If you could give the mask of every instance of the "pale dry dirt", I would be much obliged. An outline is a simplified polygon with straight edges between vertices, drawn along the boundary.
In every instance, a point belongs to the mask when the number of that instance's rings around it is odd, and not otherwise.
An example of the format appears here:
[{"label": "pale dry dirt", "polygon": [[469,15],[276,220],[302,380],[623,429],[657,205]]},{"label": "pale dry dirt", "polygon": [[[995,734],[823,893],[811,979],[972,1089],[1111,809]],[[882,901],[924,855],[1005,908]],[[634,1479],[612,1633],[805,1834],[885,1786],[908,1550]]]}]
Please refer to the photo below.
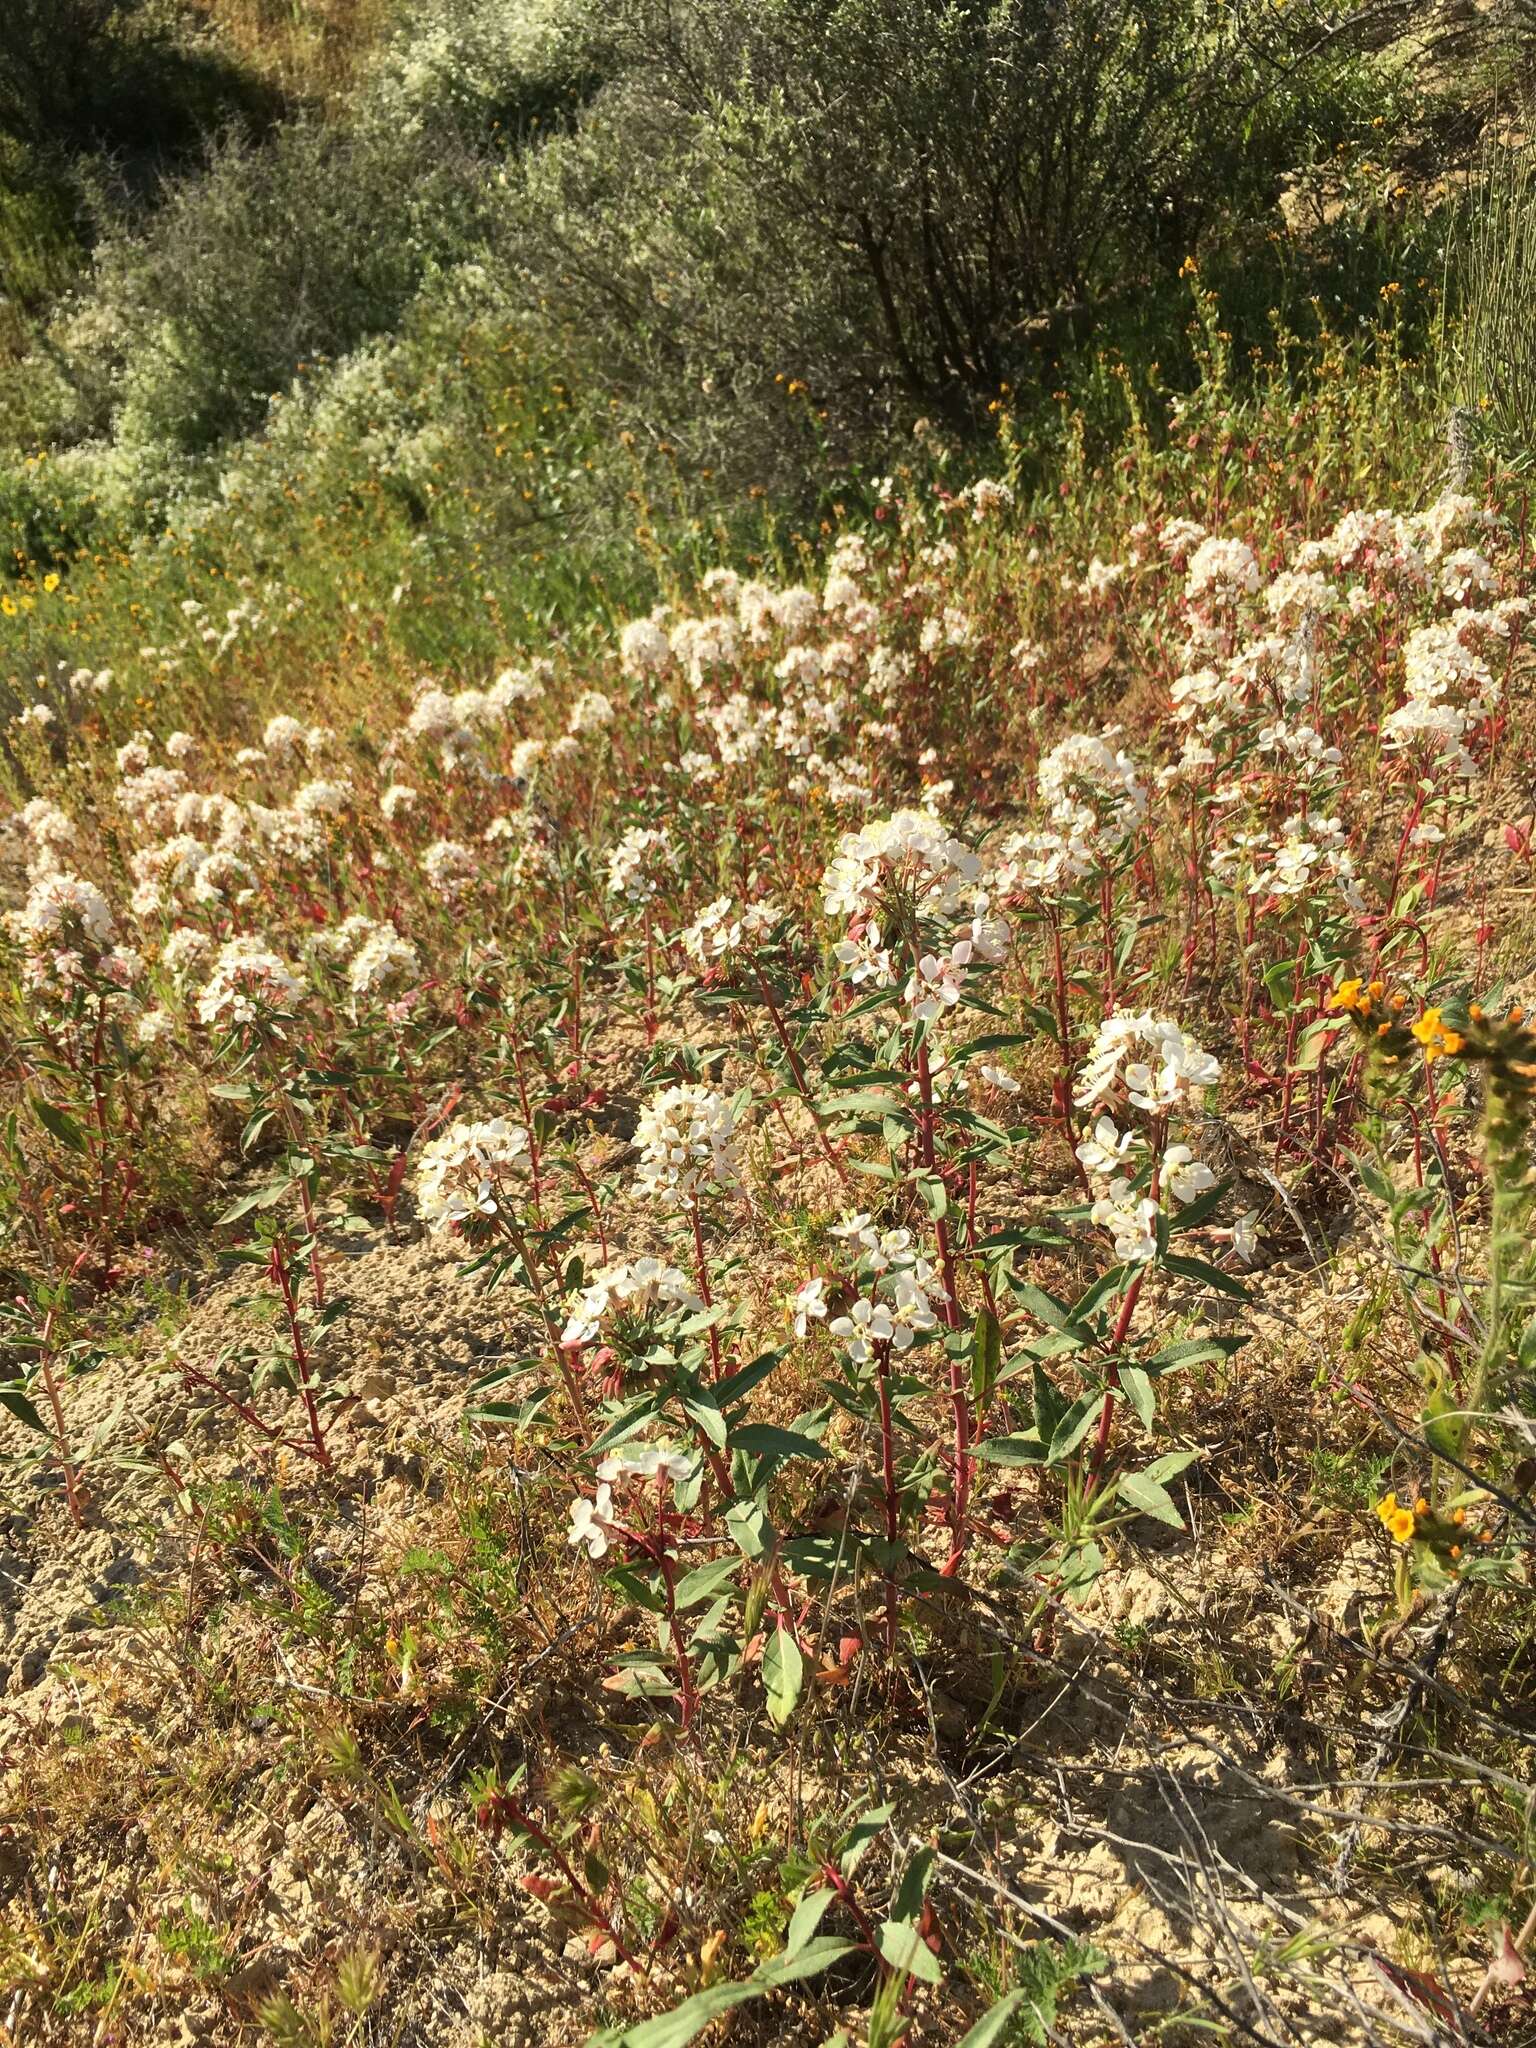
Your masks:
[{"label": "pale dry dirt", "polygon": [[[349,1302],[323,1353],[338,1471],[324,1488],[288,1453],[264,1454],[227,1409],[182,1381],[178,1360],[208,1371],[249,1325],[241,1276],[208,1287],[171,1345],[148,1356],[126,1402],[105,1372],[71,1388],[72,1426],[109,1432],[87,1531],[71,1531],[56,1487],[37,1488],[7,1516],[0,1583],[0,1747],[5,1769],[0,1905],[18,1928],[48,1895],[84,1904],[120,1954],[152,1956],[165,1918],[190,1911],[221,1932],[228,1963],[211,1983],[162,1960],[132,2023],[46,2016],[46,1984],[17,1982],[0,2010],[20,2040],[211,2042],[244,2038],[259,1998],[358,1945],[378,1954],[393,2041],[454,2048],[582,2041],[605,2007],[632,2011],[630,1987],[514,1883],[515,1857],[470,1906],[383,1810],[379,1786],[324,1767],[296,1781],[273,1739],[297,1705],[325,1717],[327,1691],[263,1611],[296,1563],[248,1546],[214,1564],[207,1502],[229,1487],[282,1474],[305,1506],[304,1571],[354,1612],[384,1612],[400,1558],[436,1540],[452,1475],[466,1460],[466,1390],[477,1376],[532,1349],[533,1332],[510,1324],[508,1297],[482,1292],[437,1239],[355,1237],[331,1284]],[[1231,1531],[1215,1497],[1191,1495],[1195,1533],[1124,1555],[1078,1610],[1025,1650],[1036,1676],[977,1745],[998,1611],[961,1608],[937,1629],[905,1735],[869,1754],[870,1785],[896,1798],[901,1841],[941,1840],[961,1896],[1004,1901],[1030,1935],[1053,1923],[1101,1942],[1112,1961],[1097,1990],[1126,2027],[1175,2012],[1201,1983],[1239,2000],[1254,1953],[1302,1926],[1343,1938],[1326,2004],[1287,1982],[1272,1993],[1304,2039],[1351,2039],[1339,1998],[1384,1996],[1371,1952],[1395,1953],[1405,1921],[1380,1899],[1374,1866],[1333,1895],[1327,1865],[1339,1831],[1296,1810],[1295,1785],[1339,1773],[1347,1759],[1327,1722],[1332,1673],[1311,1645],[1385,1592],[1384,1547]],[[554,1754],[590,1759],[602,1743],[591,1634],[540,1669],[511,1669],[466,1738],[422,1746],[399,1786],[416,1830],[466,1828],[469,1775],[514,1727],[540,1726]],[[1265,1295],[1276,1334],[1307,1354],[1359,1297],[1338,1263],[1328,1297],[1305,1272],[1273,1272]],[[1201,1434],[1214,1449],[1240,1430],[1252,1457],[1277,1417],[1235,1388],[1201,1410]],[[1290,1719],[1247,1710],[1245,1672],[1293,1659],[1298,1673]],[[234,1668],[265,1683],[222,1699],[217,1727],[184,1687]],[[772,2039],[822,2041],[832,2005],[806,1997],[803,2022],[780,2009]],[[789,1757],[774,1771],[785,1813],[813,1796]],[[62,1857],[49,1820],[72,1795],[83,1807]],[[829,1802],[860,1789],[845,1769],[819,1781]],[[167,1469],[205,1506],[178,1509]],[[511,1460],[498,1483],[522,1484]]]}]

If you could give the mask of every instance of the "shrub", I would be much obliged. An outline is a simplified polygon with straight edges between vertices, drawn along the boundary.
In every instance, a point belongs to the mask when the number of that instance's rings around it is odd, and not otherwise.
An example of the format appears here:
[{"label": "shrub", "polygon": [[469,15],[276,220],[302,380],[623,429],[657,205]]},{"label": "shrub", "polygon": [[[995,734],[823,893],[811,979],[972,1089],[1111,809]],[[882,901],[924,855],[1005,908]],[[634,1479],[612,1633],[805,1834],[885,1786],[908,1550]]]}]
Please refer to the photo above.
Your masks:
[{"label": "shrub", "polygon": [[772,471],[783,416],[762,404],[775,379],[805,382],[834,441],[850,446],[903,411],[968,425],[1004,383],[1029,378],[1043,337],[1174,270],[1213,220],[1267,206],[1311,128],[1335,120],[1346,62],[1309,57],[1302,35],[1208,0],[1072,0],[1048,10],[1009,0],[744,0],[710,0],[683,13],[654,0],[621,0],[608,27],[614,83],[586,109],[577,131],[532,155],[509,222],[512,255],[528,287],[529,304],[587,352],[599,381],[628,394],[707,462]]},{"label": "shrub", "polygon": [[263,149],[233,136],[220,145],[204,175],[176,186],[146,234],[117,241],[103,254],[101,300],[116,315],[121,359],[119,432],[191,453],[251,429],[300,365],[344,353],[397,321],[430,267],[453,256],[475,205],[474,167],[415,138],[388,137],[377,129],[343,135],[303,117],[283,125]]},{"label": "shrub", "polygon": [[369,80],[361,117],[456,135],[465,143],[509,142],[563,126],[602,78],[598,39],[588,18],[584,0],[434,0],[416,13],[389,41]]},{"label": "shrub", "polygon": [[1464,440],[1471,423],[1478,420],[1499,444],[1500,452],[1525,467],[1536,450],[1536,340],[1529,317],[1536,282],[1536,156],[1529,145],[1492,142],[1484,150],[1461,217],[1463,299],[1458,352],[1459,413],[1456,431]]}]

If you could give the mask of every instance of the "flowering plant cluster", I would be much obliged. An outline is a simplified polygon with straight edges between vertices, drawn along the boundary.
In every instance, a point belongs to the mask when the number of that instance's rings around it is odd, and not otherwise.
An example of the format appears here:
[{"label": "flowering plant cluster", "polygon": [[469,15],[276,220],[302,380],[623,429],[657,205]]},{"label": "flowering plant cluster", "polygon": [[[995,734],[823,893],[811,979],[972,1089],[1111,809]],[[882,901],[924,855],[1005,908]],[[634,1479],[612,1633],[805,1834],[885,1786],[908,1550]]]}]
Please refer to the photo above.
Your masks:
[{"label": "flowering plant cluster", "polygon": [[[121,719],[112,679],[62,741],[24,721],[14,740],[30,781],[2,826],[22,887],[4,930],[29,1065],[7,1151],[27,1200],[20,1253],[41,1275],[17,1413],[83,1491],[58,1390],[59,1331],[152,1245],[166,1178],[222,1164],[221,1241],[260,1277],[272,1344],[200,1377],[262,1447],[330,1464],[338,1233],[351,1222],[431,1231],[505,1301],[511,1340],[464,1410],[488,1444],[534,1442],[559,1494],[569,1561],[646,1619],[649,1639],[616,1651],[608,1682],[696,1721],[714,1694],[754,1686],[777,1723],[868,1655],[898,1684],[903,1641],[949,1580],[1012,1588],[1043,1626],[1105,1574],[1138,1517],[1182,1527],[1203,1450],[1185,1387],[1225,1383],[1268,1257],[1350,1181],[1387,1212],[1423,1356],[1418,1411],[1437,1467],[1387,1498],[1379,1521],[1419,1583],[1506,1568],[1509,1547],[1486,1503],[1504,1453],[1492,1422],[1531,1350],[1521,1154],[1536,1047],[1467,1001],[1490,937],[1453,973],[1432,927],[1476,788],[1495,772],[1528,611],[1514,538],[1491,503],[1446,490],[1414,514],[1344,508],[1312,529],[1166,516],[1135,521],[1117,553],[1044,572],[1005,478],[958,492],[881,489],[873,520],[835,535],[814,584],[711,571],[695,591],[618,626],[601,658],[541,654],[474,682],[419,677],[366,746],[285,709],[235,739]],[[1494,1208],[1486,1315],[1455,1314],[1447,1260],[1470,1226],[1449,1158],[1477,1067]],[[1151,722],[1098,704],[1077,678],[1089,636],[1107,637],[1157,707]],[[1001,603],[989,565],[1019,546],[1029,601]],[[825,1638],[831,1608],[870,1589],[877,1621]],[[50,1218],[34,1193],[51,1176],[69,1200]],[[102,793],[92,812],[70,800],[86,772]],[[987,720],[962,713],[985,678]]]}]

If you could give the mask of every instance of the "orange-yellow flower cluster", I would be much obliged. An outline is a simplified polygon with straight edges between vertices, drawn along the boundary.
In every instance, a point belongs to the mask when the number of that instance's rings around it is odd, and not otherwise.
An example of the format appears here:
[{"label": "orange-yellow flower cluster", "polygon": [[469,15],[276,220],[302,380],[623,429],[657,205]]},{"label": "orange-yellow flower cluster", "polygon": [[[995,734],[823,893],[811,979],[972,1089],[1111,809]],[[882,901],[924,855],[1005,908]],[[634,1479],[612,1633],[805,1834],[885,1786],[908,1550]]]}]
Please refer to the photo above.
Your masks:
[{"label": "orange-yellow flower cluster", "polygon": [[1357,977],[1343,981],[1328,999],[1327,1008],[1348,1013],[1363,1019],[1368,1018],[1385,993],[1385,984],[1379,980],[1365,982],[1363,978]]},{"label": "orange-yellow flower cluster", "polygon": [[1441,1010],[1437,1007],[1429,1007],[1411,1027],[1412,1034],[1423,1048],[1426,1064],[1432,1064],[1437,1058],[1453,1056],[1461,1050],[1464,1042],[1462,1035],[1443,1022]]}]

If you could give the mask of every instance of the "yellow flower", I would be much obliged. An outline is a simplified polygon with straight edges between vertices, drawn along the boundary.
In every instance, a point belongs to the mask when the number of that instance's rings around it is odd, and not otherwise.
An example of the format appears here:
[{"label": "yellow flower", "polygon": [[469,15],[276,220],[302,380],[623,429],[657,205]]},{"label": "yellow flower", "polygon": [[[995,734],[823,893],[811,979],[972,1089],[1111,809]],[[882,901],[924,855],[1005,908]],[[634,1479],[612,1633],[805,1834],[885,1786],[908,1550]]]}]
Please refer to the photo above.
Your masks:
[{"label": "yellow flower", "polygon": [[7,616],[14,617],[17,613],[17,606],[14,600],[8,595],[0,596],[0,612]]},{"label": "yellow flower", "polygon": [[1415,1525],[1412,1510],[1398,1509],[1388,1521],[1386,1526],[1394,1541],[1401,1545],[1406,1545],[1412,1537]]},{"label": "yellow flower", "polygon": [[1394,1492],[1389,1492],[1377,1505],[1375,1512],[1394,1541],[1405,1546],[1412,1538],[1415,1526],[1415,1515],[1412,1508],[1399,1503]]},{"label": "yellow flower", "polygon": [[59,587],[60,577],[56,572],[49,572],[43,579],[43,588],[46,593],[52,594]]},{"label": "yellow flower", "polygon": [[1423,1047],[1426,1063],[1431,1065],[1435,1059],[1456,1054],[1462,1048],[1463,1040],[1460,1034],[1442,1023],[1439,1007],[1430,1007],[1411,1027],[1412,1034]]},{"label": "yellow flower", "polygon": [[1364,981],[1363,976],[1343,981],[1329,998],[1326,1007],[1330,1010],[1339,1010],[1354,1014],[1363,1019],[1371,1015],[1374,1005],[1385,993],[1385,985],[1381,980]]}]

